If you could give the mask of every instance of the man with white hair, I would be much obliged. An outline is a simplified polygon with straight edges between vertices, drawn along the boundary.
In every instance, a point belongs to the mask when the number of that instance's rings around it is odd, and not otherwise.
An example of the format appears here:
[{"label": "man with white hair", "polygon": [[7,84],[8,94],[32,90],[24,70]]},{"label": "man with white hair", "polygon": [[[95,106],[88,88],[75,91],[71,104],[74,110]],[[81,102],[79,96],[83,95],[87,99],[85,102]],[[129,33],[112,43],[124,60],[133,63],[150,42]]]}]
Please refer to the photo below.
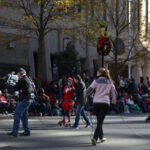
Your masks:
[{"label": "man with white hair", "polygon": [[26,76],[26,71],[22,68],[20,68],[17,73],[17,75],[19,79],[19,80],[15,86],[14,89],[15,91],[19,91],[19,102],[16,108],[14,116],[14,122],[12,132],[8,133],[8,135],[11,135],[15,137],[18,135],[20,120],[22,121],[22,125],[23,125],[24,132],[19,135],[24,136],[30,136],[30,129],[28,123],[28,112],[31,102],[31,94],[33,89],[32,88],[32,87],[29,77]]}]

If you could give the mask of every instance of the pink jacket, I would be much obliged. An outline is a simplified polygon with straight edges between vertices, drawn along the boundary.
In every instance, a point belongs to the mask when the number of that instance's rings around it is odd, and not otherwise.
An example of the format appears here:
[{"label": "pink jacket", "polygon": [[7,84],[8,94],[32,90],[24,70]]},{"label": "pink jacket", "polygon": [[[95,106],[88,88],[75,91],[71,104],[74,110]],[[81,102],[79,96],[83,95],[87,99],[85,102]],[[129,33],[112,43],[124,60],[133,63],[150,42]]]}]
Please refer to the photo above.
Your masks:
[{"label": "pink jacket", "polygon": [[5,97],[4,96],[0,96],[0,103],[7,103],[7,101]]},{"label": "pink jacket", "polygon": [[99,77],[98,79],[94,80],[88,88],[86,92],[88,93],[86,94],[89,94],[93,92],[95,89],[95,93],[93,103],[105,103],[110,104],[110,95],[112,99],[113,104],[114,103],[116,103],[116,92],[114,84],[110,82],[107,78],[103,77]]}]

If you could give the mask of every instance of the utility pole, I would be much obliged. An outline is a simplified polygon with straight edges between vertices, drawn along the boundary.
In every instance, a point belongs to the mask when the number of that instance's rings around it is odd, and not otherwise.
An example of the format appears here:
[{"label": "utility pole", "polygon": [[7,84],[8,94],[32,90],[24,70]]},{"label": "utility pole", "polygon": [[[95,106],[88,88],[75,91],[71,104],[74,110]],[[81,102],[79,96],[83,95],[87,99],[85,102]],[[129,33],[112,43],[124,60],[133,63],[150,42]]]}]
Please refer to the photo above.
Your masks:
[{"label": "utility pole", "polygon": [[114,43],[114,50],[115,58],[114,59],[115,63],[115,67],[113,68],[115,68],[114,73],[115,85],[117,89],[118,85],[118,45],[116,44],[118,44],[119,30],[119,8],[120,4],[119,6],[119,0],[116,0],[116,10],[115,8],[116,14],[116,21],[115,19],[116,25],[116,34],[115,32],[116,39],[116,43]]},{"label": "utility pole", "polygon": [[128,50],[129,54],[128,61],[128,78],[131,79],[131,59],[130,61],[131,57],[131,1],[133,0],[128,0],[128,24],[129,22],[128,31]]}]

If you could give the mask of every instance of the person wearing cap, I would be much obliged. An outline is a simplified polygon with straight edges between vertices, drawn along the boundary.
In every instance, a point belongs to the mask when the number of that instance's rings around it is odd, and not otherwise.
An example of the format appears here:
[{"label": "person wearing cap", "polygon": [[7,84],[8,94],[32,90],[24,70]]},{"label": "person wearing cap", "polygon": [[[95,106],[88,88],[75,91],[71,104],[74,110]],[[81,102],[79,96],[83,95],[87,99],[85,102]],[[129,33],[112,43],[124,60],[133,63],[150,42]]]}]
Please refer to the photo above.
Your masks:
[{"label": "person wearing cap", "polygon": [[[74,91],[75,89],[73,85],[73,80],[70,76],[67,80],[67,84],[64,88],[63,93],[63,97],[62,110],[63,120],[58,123],[60,126],[63,125],[67,127],[71,126],[71,113],[70,115],[73,105],[74,107],[74,101],[75,95]],[[68,122],[66,124],[65,116],[69,117],[68,118]]]},{"label": "person wearing cap", "polygon": [[28,122],[28,112],[31,102],[31,93],[33,92],[32,90],[32,86],[29,78],[26,74],[26,73],[25,69],[21,68],[20,68],[17,73],[17,75],[19,79],[17,83],[14,88],[14,91],[19,91],[19,103],[17,105],[14,115],[14,121],[13,125],[12,132],[11,132],[7,134],[15,137],[18,135],[18,134],[20,122],[21,119],[22,123],[24,131],[24,132],[19,134],[22,136],[29,136],[30,134],[30,130]]}]

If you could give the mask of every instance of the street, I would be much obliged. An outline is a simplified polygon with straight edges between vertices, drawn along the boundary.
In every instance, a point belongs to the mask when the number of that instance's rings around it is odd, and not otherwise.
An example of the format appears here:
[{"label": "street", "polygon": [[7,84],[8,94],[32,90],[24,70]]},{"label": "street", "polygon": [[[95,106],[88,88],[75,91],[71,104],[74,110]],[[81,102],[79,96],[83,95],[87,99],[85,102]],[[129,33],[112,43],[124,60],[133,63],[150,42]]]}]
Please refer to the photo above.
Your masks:
[{"label": "street", "polygon": [[[146,114],[136,115],[131,114],[129,115],[108,115],[105,120],[104,127],[104,131],[107,141],[103,143],[98,143],[97,146],[92,146],[90,138],[93,136],[92,128],[84,128],[85,124],[81,117],[79,129],[72,129],[58,126],[57,123],[62,118],[58,117],[30,117],[31,137],[20,137],[22,136],[15,137],[7,136],[7,132],[11,131],[12,126],[13,122],[13,119],[9,118],[0,119],[0,150],[26,150],[24,149],[33,150],[45,150],[52,149],[59,150],[59,149],[63,150],[84,149],[89,150],[93,149],[114,150],[149,150],[150,142],[150,123],[145,123]],[[93,115],[91,118],[94,123],[95,122],[95,118]],[[74,116],[71,121],[74,122]],[[93,128],[96,125],[93,123]]]}]

